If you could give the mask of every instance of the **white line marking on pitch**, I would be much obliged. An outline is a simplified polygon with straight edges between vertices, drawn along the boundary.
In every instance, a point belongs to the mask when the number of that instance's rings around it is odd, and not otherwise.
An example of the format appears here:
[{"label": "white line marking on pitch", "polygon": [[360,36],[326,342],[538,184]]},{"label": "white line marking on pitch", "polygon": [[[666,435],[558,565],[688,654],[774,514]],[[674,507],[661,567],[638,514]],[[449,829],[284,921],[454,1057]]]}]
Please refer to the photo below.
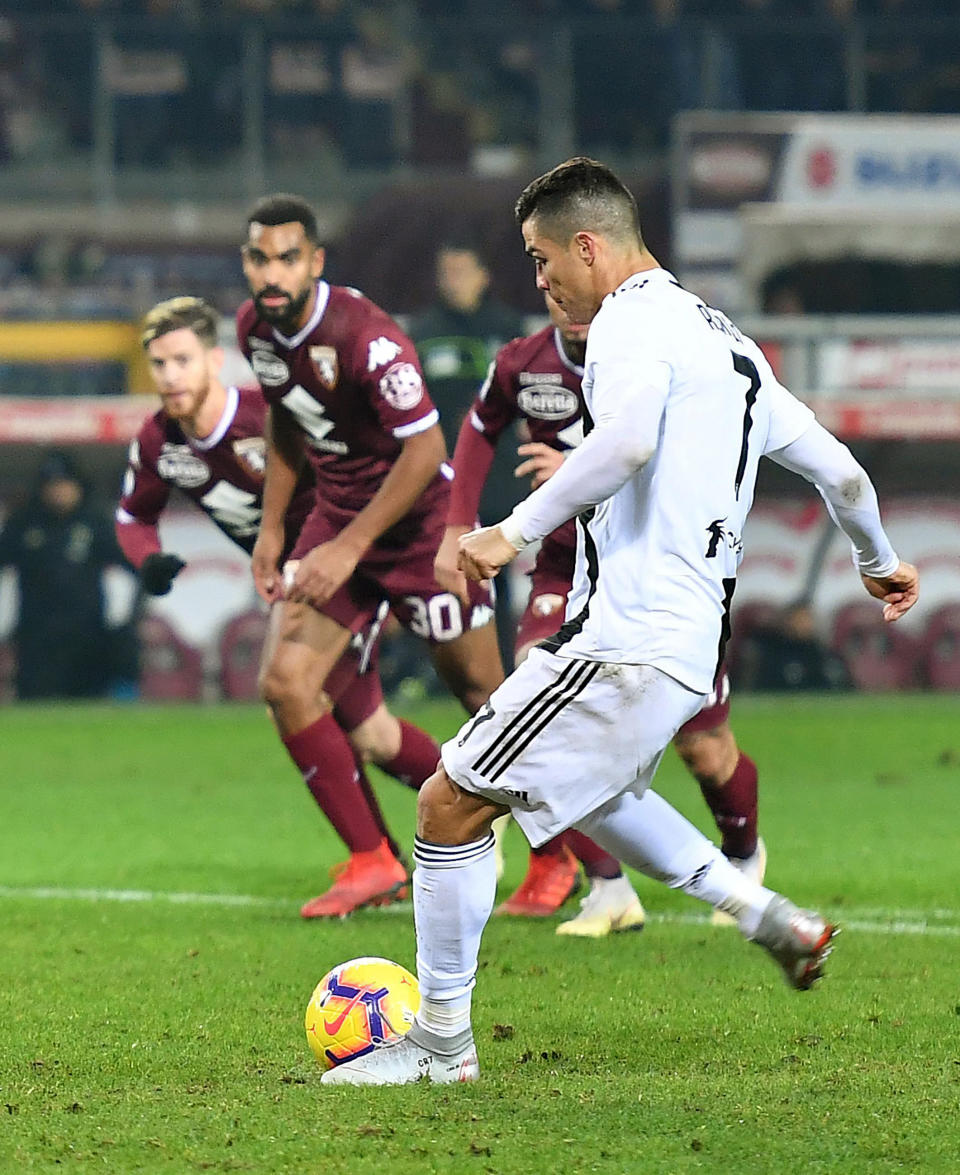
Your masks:
[{"label": "white line marking on pitch", "polygon": [[[0,899],[19,899],[129,903],[159,903],[269,909],[293,911],[298,904],[291,900],[252,895],[180,892],[118,889],[0,886]],[[938,909],[929,911],[852,907],[837,915],[841,928],[852,931],[893,935],[917,935],[960,937],[960,910]],[[648,911],[648,922],[671,924],[707,925],[709,915],[674,913],[652,913]],[[412,914],[412,903],[405,901],[364,913],[407,915]]]},{"label": "white line marking on pitch", "polygon": [[117,889],[36,887],[20,887],[0,886],[0,898],[25,898],[29,899],[128,903],[147,902],[165,902],[173,904],[276,908],[295,908],[294,902],[286,899],[275,899],[252,895],[232,894],[214,894]]}]

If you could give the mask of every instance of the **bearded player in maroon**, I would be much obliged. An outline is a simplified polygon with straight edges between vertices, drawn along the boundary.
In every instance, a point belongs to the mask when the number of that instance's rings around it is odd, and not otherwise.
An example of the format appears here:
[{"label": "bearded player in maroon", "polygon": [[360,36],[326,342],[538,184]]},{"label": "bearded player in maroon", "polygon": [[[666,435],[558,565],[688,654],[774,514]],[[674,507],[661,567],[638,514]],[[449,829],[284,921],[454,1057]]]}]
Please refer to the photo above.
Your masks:
[{"label": "bearded player in maroon", "polygon": [[[279,195],[263,198],[249,215],[243,267],[253,297],[237,313],[238,340],[262,386],[269,406],[267,459],[262,520],[252,559],[256,589],[272,606],[260,687],[291,757],[306,779],[325,773],[332,787],[352,770],[349,748],[330,711],[328,676],[354,633],[368,624],[384,598],[403,625],[427,641],[438,672],[471,714],[503,679],[489,590],[474,584],[461,600],[434,580],[433,559],[444,532],[450,475],[443,438],[411,341],[385,312],[354,290],[322,281],[324,257],[312,208],[297,196]],[[316,501],[288,560],[284,550],[284,519],[305,454],[316,478]],[[340,879],[352,895],[378,887],[378,875],[356,871]]]},{"label": "bearded player in maroon", "polygon": [[[581,383],[588,327],[571,324],[548,295],[546,299],[552,325],[527,338],[514,340],[499,351],[486,380],[460,430],[453,460],[455,475],[446,531],[435,565],[437,579],[455,593],[464,590],[467,582],[457,566],[459,536],[475,527],[478,505],[497,441],[509,424],[520,419],[530,439],[517,450],[524,460],[516,469],[516,477],[531,476],[533,490],[549,478],[563,461],[563,455],[583,440]],[[702,711],[676,733],[674,745],[698,783],[722,836],[722,851],[739,867],[762,882],[766,851],[757,834],[757,771],[752,761],[740,752],[729,724],[729,685],[723,668]],[[570,830],[532,852],[528,873],[518,890],[498,908],[497,913],[544,917],[557,911],[578,884],[578,860],[583,863],[592,887],[578,916],[557,926],[558,933],[594,937],[621,930],[642,928],[645,914],[636,894],[617,861],[579,831]],[[516,658],[520,662],[534,645],[554,634],[562,621],[576,558],[576,526],[572,519],[544,539],[532,572],[529,602],[517,629]]]},{"label": "bearded player in maroon", "polygon": [[[172,488],[179,488],[234,542],[251,554],[261,518],[266,443],[264,437],[267,406],[259,387],[224,387],[218,375],[224,356],[217,344],[218,314],[199,298],[179,297],[159,304],[146,316],[142,339],[163,407],[145,422],[132,448],[116,522],[117,539],[149,594],[165,595],[185,564],[176,554],[162,552],[158,524]],[[426,733],[393,716],[385,705],[376,665],[378,622],[338,661],[328,680],[328,692],[335,701],[334,717],[349,738],[355,758],[353,773],[332,789],[325,773],[317,772],[308,782],[312,794],[350,850],[351,860],[374,866],[391,884],[369,899],[380,904],[404,895],[407,876],[362,766],[370,761],[415,788],[434,771],[439,752],[436,743]],[[284,548],[290,551],[314,503],[313,478],[304,466],[284,518]],[[310,909],[307,916],[348,914],[338,885]]]}]

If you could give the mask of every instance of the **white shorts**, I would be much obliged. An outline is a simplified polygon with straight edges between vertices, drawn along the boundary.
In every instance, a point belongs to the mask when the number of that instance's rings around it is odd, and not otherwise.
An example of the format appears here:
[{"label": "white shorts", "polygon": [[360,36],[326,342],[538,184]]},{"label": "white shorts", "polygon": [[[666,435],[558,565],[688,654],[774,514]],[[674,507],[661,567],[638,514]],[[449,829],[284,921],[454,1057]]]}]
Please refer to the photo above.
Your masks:
[{"label": "white shorts", "polygon": [[442,762],[449,776],[464,789],[509,807],[534,848],[573,825],[614,796],[630,788],[641,795],[651,781],[663,752],[679,728],[700,710],[705,698],[653,666],[570,660],[537,648],[493,694],[488,702],[442,749]]}]

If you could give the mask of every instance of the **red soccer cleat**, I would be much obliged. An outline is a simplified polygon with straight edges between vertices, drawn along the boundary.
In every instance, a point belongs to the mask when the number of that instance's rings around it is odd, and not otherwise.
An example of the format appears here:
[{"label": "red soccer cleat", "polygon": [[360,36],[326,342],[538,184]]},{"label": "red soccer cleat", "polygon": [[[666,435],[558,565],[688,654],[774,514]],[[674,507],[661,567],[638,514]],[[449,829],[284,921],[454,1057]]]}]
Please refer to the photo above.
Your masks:
[{"label": "red soccer cleat", "polygon": [[495,913],[529,917],[546,917],[556,912],[580,887],[579,863],[569,848],[563,846],[562,854],[546,856],[531,855],[527,875],[514,894],[496,908]]},{"label": "red soccer cleat", "polygon": [[408,876],[404,867],[393,855],[385,839],[376,850],[355,853],[344,863],[334,869],[335,881],[329,890],[305,904],[300,911],[303,918],[345,918],[353,911],[364,906],[381,906],[406,898],[408,891]]}]

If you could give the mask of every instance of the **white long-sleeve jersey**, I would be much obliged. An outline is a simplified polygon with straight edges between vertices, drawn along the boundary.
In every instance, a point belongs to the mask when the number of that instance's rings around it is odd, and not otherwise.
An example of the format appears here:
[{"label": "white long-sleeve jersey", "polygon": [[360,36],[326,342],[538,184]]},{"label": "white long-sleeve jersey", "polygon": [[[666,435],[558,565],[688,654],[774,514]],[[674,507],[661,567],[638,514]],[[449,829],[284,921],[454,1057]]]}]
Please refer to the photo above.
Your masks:
[{"label": "white long-sleeve jersey", "polygon": [[855,563],[863,572],[878,576],[891,573],[899,562],[882,528],[873,485],[847,448],[816,423],[813,413],[778,382],[758,346],[724,316],[681,287],[668,271],[655,269],[633,275],[605,299],[589,331],[583,384],[587,437],[552,478],[518,506],[502,526],[510,539],[532,543],[572,516],[579,517],[577,566],[564,626],[548,646],[562,656],[612,662],[654,664],[696,692],[709,693],[728,630],[730,604],[742,555],[744,524],[753,499],[759,459],[764,454],[813,481],[853,545]]}]

